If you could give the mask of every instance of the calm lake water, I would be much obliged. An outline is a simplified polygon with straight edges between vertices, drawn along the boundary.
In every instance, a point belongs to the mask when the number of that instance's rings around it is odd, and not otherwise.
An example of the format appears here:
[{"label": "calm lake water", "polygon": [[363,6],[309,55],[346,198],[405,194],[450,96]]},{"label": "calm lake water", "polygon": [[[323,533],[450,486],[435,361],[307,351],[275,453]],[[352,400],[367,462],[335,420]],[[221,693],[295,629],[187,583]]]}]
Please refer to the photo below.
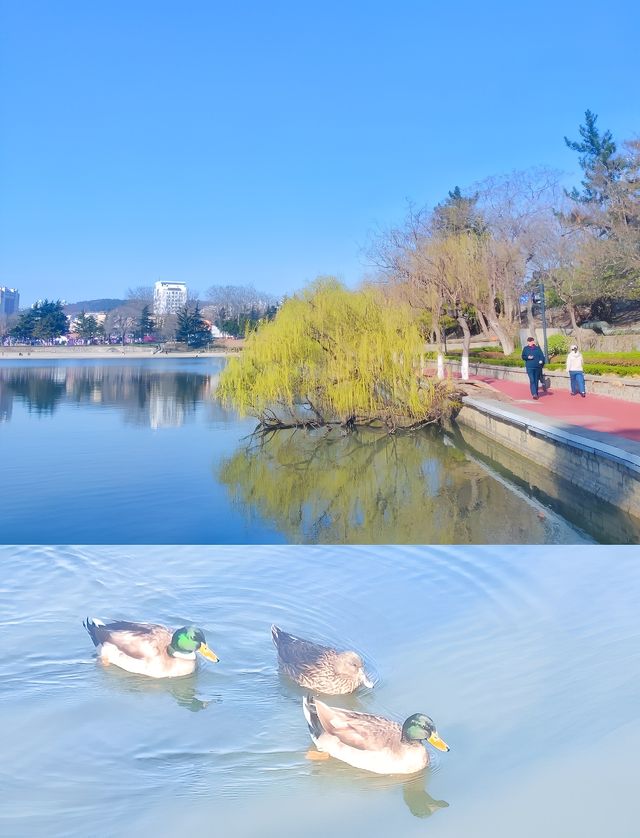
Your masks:
[{"label": "calm lake water", "polygon": [[8,361],[0,363],[0,459],[3,489],[0,510],[0,540],[4,543],[438,543],[574,543],[587,541],[626,543],[640,540],[640,528],[618,528],[619,513],[570,486],[562,493],[574,506],[558,504],[491,463],[483,462],[461,440],[432,429],[414,435],[393,437],[370,433],[330,437],[302,432],[280,432],[258,444],[248,439],[256,420],[242,419],[215,400],[214,391],[225,359],[207,358],[190,360]]},{"label": "calm lake water", "polygon": [[[578,552],[564,548],[452,547],[65,547],[0,547],[2,590],[0,666],[0,834],[20,838],[47,836],[281,836],[408,836],[507,838],[637,836],[637,755],[640,744],[640,566],[633,548],[585,547]],[[310,743],[301,709],[301,691],[279,676],[268,627],[274,621],[286,629],[361,651],[377,685],[342,702],[402,719],[417,710],[431,714],[452,751],[435,755],[432,769],[410,779],[377,777],[331,760],[319,763],[304,759]],[[99,665],[80,620],[86,615],[155,620],[176,626],[192,620],[200,624],[221,660],[216,666],[204,662],[195,675],[173,682],[153,682]]]}]

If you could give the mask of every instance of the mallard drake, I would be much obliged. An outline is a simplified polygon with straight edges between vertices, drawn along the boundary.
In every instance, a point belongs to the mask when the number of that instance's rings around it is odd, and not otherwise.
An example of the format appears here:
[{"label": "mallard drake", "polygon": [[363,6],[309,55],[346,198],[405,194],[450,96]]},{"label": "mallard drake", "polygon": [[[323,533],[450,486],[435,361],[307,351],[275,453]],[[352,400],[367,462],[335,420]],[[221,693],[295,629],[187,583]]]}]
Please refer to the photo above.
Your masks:
[{"label": "mallard drake", "polygon": [[304,696],[303,709],[312,739],[318,749],[352,766],[379,774],[412,774],[425,768],[429,763],[429,755],[422,743],[425,739],[439,750],[448,751],[450,747],[438,736],[433,720],[421,713],[412,714],[402,725],[383,717],[330,706],[310,696]]},{"label": "mallard drake", "polygon": [[323,646],[287,633],[272,624],[271,631],[273,641],[278,653],[280,670],[299,685],[315,692],[334,695],[351,693],[362,685],[370,688],[374,685],[366,675],[361,657],[354,651],[340,652],[330,647]]},{"label": "mallard drake", "polygon": [[196,651],[212,662],[217,662],[218,658],[207,645],[202,630],[194,626],[185,626],[174,631],[161,625],[123,621],[107,623],[95,618],[86,618],[83,624],[97,649],[98,657],[106,664],[113,664],[129,672],[155,678],[179,677],[193,673],[196,667]]}]

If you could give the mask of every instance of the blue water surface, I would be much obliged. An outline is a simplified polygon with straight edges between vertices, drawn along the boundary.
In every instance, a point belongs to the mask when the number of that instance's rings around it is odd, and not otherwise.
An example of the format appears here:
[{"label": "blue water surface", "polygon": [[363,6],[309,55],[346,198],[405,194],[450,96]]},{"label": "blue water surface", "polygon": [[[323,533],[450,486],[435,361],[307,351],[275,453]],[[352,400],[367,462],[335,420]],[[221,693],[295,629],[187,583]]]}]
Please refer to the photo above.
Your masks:
[{"label": "blue water surface", "polygon": [[218,356],[189,359],[119,357],[105,360],[3,360],[0,364],[0,463],[1,467],[0,542],[12,544],[88,544],[415,543],[448,544],[623,542],[640,534],[615,528],[615,515],[601,516],[599,508],[583,515],[591,499],[578,500],[574,517],[524,485],[478,460],[462,441],[435,428],[409,435],[318,433],[282,431],[264,438],[250,438],[257,420],[240,417],[216,398],[216,385],[227,359]]}]

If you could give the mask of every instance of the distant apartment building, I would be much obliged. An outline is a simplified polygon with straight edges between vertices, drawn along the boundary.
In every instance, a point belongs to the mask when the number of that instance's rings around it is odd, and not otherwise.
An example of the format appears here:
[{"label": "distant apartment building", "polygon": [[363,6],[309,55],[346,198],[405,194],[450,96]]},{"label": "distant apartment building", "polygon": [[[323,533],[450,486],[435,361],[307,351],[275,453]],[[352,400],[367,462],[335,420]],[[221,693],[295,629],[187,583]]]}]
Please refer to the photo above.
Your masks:
[{"label": "distant apartment building", "polygon": [[19,292],[15,289],[9,288],[5,286],[0,286],[0,315],[11,315],[17,313],[19,308]]},{"label": "distant apartment building", "polygon": [[187,304],[187,283],[179,282],[157,281],[154,287],[154,316],[176,313]]}]

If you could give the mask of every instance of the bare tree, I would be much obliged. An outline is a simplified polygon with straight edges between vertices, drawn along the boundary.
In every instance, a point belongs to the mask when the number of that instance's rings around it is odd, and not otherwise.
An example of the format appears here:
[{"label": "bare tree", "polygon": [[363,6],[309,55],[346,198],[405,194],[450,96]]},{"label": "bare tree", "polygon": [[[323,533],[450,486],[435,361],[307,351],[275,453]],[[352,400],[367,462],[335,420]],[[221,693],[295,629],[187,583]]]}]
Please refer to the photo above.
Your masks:
[{"label": "bare tree", "polygon": [[259,291],[251,286],[216,285],[209,287],[206,293],[206,303],[213,311],[216,317],[224,309],[225,316],[231,318],[247,312],[253,309],[260,313],[264,313],[269,307],[277,304],[277,299],[271,294]]},{"label": "bare tree", "polygon": [[144,304],[141,300],[136,299],[128,302],[108,312],[104,322],[104,328],[107,342],[112,335],[116,335],[124,347],[127,336],[134,331],[140,312]]},{"label": "bare tree", "polygon": [[154,290],[153,286],[138,286],[133,288],[128,288],[126,295],[127,299],[134,302],[138,302],[143,305],[153,303],[154,294]]}]

